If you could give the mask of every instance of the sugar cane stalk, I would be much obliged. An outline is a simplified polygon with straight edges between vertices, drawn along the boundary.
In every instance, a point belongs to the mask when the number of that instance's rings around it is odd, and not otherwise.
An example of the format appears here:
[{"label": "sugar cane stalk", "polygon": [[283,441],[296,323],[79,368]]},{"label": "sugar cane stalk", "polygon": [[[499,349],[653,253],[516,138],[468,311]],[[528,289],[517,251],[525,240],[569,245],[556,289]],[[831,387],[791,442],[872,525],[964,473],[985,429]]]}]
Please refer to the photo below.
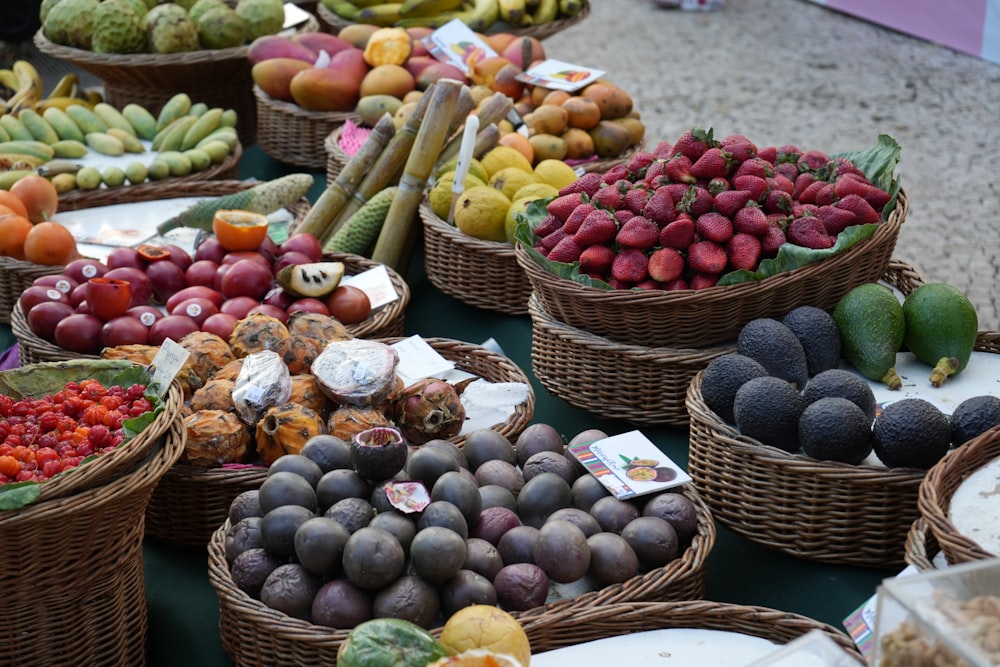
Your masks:
[{"label": "sugar cane stalk", "polygon": [[390,114],[385,114],[374,126],[371,133],[359,149],[347,162],[333,182],[329,184],[312,207],[296,231],[311,233],[319,239],[326,238],[328,228],[360,183],[371,164],[383,150],[395,133],[395,126]]},{"label": "sugar cane stalk", "polygon": [[430,105],[430,109],[421,125],[399,182],[399,191],[393,200],[372,254],[372,259],[388,266],[404,275],[414,248],[418,230],[415,220],[428,178],[432,173],[445,140],[448,127],[453,117],[456,103],[462,83],[449,79],[438,80]]},{"label": "sugar cane stalk", "polygon": [[[480,131],[492,124],[496,124],[505,119],[513,108],[513,101],[502,93],[496,92],[481,103],[475,113],[478,117],[480,122]],[[442,150],[438,160],[438,165],[445,164],[457,156],[461,143],[461,133],[450,139]]]},{"label": "sugar cane stalk", "polygon": [[342,208],[332,223],[328,226],[326,235],[321,241],[325,243],[339,230],[340,226],[364,205],[369,199],[394,182],[411,151],[416,136],[429,106],[437,83],[432,83],[424,92],[402,128],[391,138],[362,181]]},{"label": "sugar cane stalk", "polygon": [[499,127],[495,124],[491,124],[484,128],[480,127],[476,139],[473,150],[473,157],[480,158],[498,144],[501,133]]}]

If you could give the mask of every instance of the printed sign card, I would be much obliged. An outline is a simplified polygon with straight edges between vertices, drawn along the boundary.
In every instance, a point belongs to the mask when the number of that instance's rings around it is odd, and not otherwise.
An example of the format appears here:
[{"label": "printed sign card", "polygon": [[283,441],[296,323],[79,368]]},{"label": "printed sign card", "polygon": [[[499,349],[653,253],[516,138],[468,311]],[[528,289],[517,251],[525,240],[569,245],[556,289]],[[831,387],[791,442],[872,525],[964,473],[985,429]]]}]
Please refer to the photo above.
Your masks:
[{"label": "printed sign card", "polygon": [[570,447],[570,451],[592,475],[596,477],[616,498],[623,499],[649,494],[689,483],[691,478],[642,433],[636,430],[607,438]]},{"label": "printed sign card", "polygon": [[431,55],[441,61],[454,65],[467,74],[473,67],[476,62],[488,57],[493,57],[499,55],[485,41],[478,36],[464,23],[459,19],[454,19],[435,31],[423,40]]},{"label": "printed sign card", "polygon": [[572,92],[582,88],[598,79],[605,74],[604,70],[593,69],[553,59],[548,59],[530,68],[515,78],[530,85]]}]

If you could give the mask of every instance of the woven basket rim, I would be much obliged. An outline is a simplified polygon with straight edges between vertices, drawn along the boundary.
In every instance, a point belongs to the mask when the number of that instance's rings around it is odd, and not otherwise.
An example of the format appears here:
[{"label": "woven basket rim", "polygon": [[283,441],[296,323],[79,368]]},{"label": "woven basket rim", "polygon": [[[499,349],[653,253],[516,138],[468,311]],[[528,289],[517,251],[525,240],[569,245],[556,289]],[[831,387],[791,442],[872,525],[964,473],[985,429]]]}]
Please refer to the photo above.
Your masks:
[{"label": "woven basket rim", "polygon": [[936,569],[931,559],[933,553],[937,546],[936,541],[929,529],[926,520],[921,516],[915,520],[907,534],[905,545],[905,558],[906,562],[921,571],[927,571]]},{"label": "woven basket rim", "polygon": [[425,194],[425,196],[419,207],[419,213],[426,230],[447,238],[449,242],[461,247],[463,251],[478,253],[486,253],[514,260],[514,245],[505,242],[482,240],[465,233],[441,218],[432,210]]},{"label": "woven basket rim", "polygon": [[952,494],[968,476],[984,465],[1000,457],[1000,426],[995,426],[973,439],[951,450],[936,464],[930,469],[921,484],[918,497],[918,505],[923,519],[950,563],[963,562],[997,557],[970,537],[958,531],[949,514]]}]

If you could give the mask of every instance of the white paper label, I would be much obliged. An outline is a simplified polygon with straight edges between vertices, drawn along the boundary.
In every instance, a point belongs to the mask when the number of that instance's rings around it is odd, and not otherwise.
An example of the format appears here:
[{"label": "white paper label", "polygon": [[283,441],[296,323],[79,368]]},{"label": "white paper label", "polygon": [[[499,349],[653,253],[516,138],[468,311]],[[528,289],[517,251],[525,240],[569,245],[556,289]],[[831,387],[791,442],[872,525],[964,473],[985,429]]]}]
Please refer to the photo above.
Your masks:
[{"label": "white paper label", "polygon": [[168,337],[162,343],[149,368],[151,376],[150,389],[158,396],[162,397],[166,392],[174,378],[189,358],[190,354],[187,350]]}]

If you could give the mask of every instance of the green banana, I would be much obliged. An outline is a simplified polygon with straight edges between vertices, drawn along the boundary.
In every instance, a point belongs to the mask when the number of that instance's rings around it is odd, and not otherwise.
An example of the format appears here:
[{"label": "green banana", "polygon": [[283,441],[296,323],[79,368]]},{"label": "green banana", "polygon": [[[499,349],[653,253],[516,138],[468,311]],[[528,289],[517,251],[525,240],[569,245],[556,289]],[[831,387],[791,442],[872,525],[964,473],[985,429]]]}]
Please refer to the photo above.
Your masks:
[{"label": "green banana", "polygon": [[455,10],[461,6],[463,0],[404,0],[400,12],[401,18],[418,17],[431,17],[442,13],[443,12]]},{"label": "green banana", "polygon": [[348,21],[356,22],[357,16],[361,9],[351,2],[346,0],[323,0],[323,5],[339,17]]}]

